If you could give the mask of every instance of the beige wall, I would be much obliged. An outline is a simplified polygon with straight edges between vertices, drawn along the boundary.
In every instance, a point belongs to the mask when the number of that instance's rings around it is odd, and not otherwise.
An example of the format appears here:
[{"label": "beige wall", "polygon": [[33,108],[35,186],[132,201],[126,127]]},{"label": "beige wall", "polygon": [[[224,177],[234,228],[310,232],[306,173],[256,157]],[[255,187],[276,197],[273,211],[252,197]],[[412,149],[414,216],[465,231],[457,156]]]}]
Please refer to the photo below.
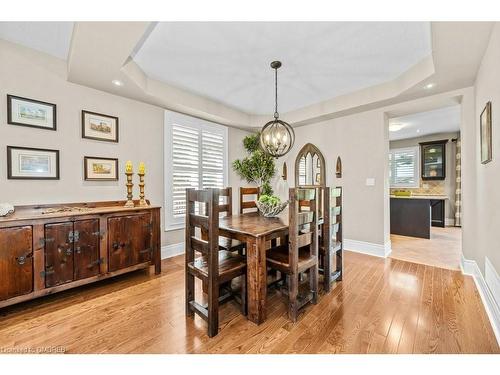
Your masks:
[{"label": "beige wall", "polygon": [[[470,129],[470,136],[473,141],[470,146],[470,157],[475,167],[475,173],[470,176],[465,175],[470,186],[471,209],[475,210],[472,219],[476,221],[469,235],[469,240],[463,249],[465,257],[476,261],[484,275],[485,256],[489,259],[498,272],[500,271],[500,256],[498,231],[500,227],[500,195],[499,191],[500,181],[500,99],[500,24],[496,23],[492,33],[488,48],[483,58],[482,63],[478,72],[475,87],[475,120],[473,124],[473,129]],[[480,148],[479,117],[488,100],[492,102],[492,121],[493,161],[483,165],[480,161]]]},{"label": "beige wall", "polygon": [[[343,218],[344,238],[351,240],[362,241],[382,245],[388,241],[388,230],[384,219],[386,202],[384,195],[386,184],[386,167],[388,144],[386,122],[383,110],[375,110],[296,128],[296,140],[292,151],[283,159],[279,159],[278,166],[280,172],[283,161],[287,162],[289,176],[288,181],[290,186],[294,186],[294,176],[295,158],[302,147],[309,142],[318,147],[325,157],[326,169],[326,183],[330,186],[344,186],[344,203]],[[343,174],[341,179],[335,178],[335,165],[337,156],[341,156],[343,168]],[[365,186],[366,178],[375,178],[375,186]]]},{"label": "beige wall", "polygon": [[455,197],[456,175],[455,155],[456,151],[456,144],[451,140],[458,137],[459,132],[455,132],[451,133],[442,133],[407,139],[398,140],[390,142],[390,149],[418,146],[420,142],[424,142],[447,139],[449,141],[446,145],[446,178],[442,181],[430,181],[420,180],[420,188],[407,188],[412,191],[425,194],[428,192],[434,194],[444,194],[449,198],[446,204],[445,214],[447,219],[452,220],[454,219],[455,211]]},{"label": "beige wall", "polygon": [[[137,165],[139,161],[144,161],[147,167],[146,184],[146,195],[154,205],[164,206],[163,140],[164,109],[71,83],[66,81],[66,62],[50,56],[0,40],[0,202],[9,202],[15,205],[28,204],[93,201],[125,199],[124,177],[120,172],[120,179],[116,182],[92,182],[83,180],[83,156],[98,156],[119,158],[119,167],[122,172],[126,160],[131,160]],[[6,145],[56,149],[60,150],[60,180],[54,181],[7,180]],[[7,93],[57,104],[57,132],[11,125],[7,125],[6,102]],[[119,144],[81,139],[81,109],[119,116],[120,136]],[[246,132],[236,129],[229,129],[229,161],[242,155],[241,140]],[[171,232],[162,232],[162,243],[166,245],[183,241],[183,231]],[[240,180],[230,172],[230,183],[237,188]],[[162,228],[164,228],[164,214],[162,209]],[[138,196],[138,188],[136,184],[134,195]]]}]

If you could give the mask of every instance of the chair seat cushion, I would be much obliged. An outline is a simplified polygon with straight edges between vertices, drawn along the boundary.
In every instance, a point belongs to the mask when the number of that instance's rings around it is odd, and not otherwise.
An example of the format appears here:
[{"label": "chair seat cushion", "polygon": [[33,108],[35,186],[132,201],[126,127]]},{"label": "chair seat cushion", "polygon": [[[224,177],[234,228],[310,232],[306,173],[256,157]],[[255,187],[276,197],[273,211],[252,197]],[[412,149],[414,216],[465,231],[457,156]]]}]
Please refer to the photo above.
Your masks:
[{"label": "chair seat cushion", "polygon": [[[266,256],[267,264],[272,268],[276,268],[281,271],[286,271],[290,269],[289,258],[289,252],[288,245],[283,245],[271,249],[267,251]],[[300,249],[299,248],[298,265],[299,270],[308,268],[316,262],[317,262],[317,257],[311,256],[308,247]]]},{"label": "chair seat cushion", "polygon": [[236,251],[242,249],[244,249],[246,244],[243,242],[237,240],[219,236],[219,250]]},{"label": "chair seat cushion", "polygon": [[[243,256],[224,250],[219,252],[219,282],[223,282],[231,279],[241,274],[245,273],[246,264],[246,260]],[[208,260],[206,256],[202,256],[195,259],[189,266],[193,268],[203,277],[208,278]]]}]

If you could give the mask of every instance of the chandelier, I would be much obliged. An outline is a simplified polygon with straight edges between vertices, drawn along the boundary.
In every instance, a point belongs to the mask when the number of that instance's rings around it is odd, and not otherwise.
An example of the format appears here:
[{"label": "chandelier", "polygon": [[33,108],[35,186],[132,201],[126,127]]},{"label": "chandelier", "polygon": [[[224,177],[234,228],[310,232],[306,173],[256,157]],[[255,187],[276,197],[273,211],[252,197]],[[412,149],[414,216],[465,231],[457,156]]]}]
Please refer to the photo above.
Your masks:
[{"label": "chandelier", "polygon": [[289,124],[279,119],[277,92],[277,71],[283,64],[279,61],[273,61],[270,65],[275,71],[275,105],[274,120],[268,122],[262,127],[260,138],[261,147],[265,150],[265,152],[277,158],[282,156],[288,153],[294,144],[295,136],[293,129]]}]

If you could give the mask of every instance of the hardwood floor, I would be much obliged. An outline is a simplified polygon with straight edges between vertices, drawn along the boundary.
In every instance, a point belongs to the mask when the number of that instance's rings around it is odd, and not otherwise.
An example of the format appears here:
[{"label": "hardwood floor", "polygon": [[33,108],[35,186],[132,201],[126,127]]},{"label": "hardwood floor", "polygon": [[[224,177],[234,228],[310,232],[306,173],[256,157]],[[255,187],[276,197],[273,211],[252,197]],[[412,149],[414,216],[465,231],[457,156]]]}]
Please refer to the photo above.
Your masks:
[{"label": "hardwood floor", "polygon": [[396,235],[391,235],[392,252],[390,256],[392,258],[449,269],[460,270],[461,246],[461,228],[453,227],[439,228],[441,227],[431,227],[431,239],[426,239]]},{"label": "hardwood floor", "polygon": [[184,269],[182,256],[163,261],[163,272],[158,277],[142,271],[0,310],[0,350],[16,348],[20,350],[49,346],[60,346],[70,353],[500,353],[499,348],[472,278],[455,271],[392,259],[384,259],[345,251],[345,280],[336,284],[328,295],[321,295],[318,305],[308,307],[295,325],[288,320],[284,298],[274,289],[269,295],[268,321],[258,327],[239,314],[237,305],[232,301],[221,308],[221,331],[215,338],[209,339],[206,334],[206,323],[199,318],[184,318]]}]

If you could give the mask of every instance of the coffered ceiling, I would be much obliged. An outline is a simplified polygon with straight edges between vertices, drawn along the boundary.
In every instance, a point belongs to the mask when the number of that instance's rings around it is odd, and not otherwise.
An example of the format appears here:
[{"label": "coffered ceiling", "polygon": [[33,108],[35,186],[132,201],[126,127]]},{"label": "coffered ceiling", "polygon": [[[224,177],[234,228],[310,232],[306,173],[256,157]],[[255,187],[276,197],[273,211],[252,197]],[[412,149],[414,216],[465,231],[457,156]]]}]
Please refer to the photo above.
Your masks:
[{"label": "coffered ceiling", "polygon": [[281,111],[286,112],[395,79],[415,64],[431,55],[430,23],[424,22],[213,22],[164,22],[156,25],[134,56],[134,60],[149,77],[212,99],[250,114],[268,114],[273,112],[274,92],[274,74],[268,64],[274,60],[282,60],[283,66],[279,71],[279,102]]},{"label": "coffered ceiling", "polygon": [[[279,73],[279,98],[281,118],[295,126],[302,125],[463,88],[473,85],[480,62],[486,48],[493,22],[343,23],[338,22],[316,23],[307,22],[297,23],[254,22],[248,23],[201,22],[197,23],[175,22],[160,23],[144,22],[84,22],[66,23],[0,22],[0,38],[66,60],[68,81],[231,126],[249,129],[259,127],[268,120],[273,110],[273,72],[269,66],[270,61],[277,59],[284,61]],[[117,80],[123,83],[119,86],[112,83]]]}]

